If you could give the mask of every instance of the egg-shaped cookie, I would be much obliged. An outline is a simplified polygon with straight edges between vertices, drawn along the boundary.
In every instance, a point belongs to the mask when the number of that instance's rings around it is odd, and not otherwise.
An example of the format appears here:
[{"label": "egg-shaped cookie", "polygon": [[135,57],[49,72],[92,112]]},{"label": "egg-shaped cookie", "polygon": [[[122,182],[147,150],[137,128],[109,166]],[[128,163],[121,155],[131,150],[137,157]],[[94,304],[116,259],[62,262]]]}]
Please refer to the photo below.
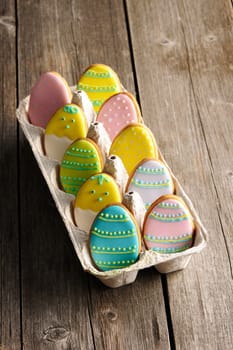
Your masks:
[{"label": "egg-shaped cookie", "polygon": [[145,159],[139,163],[129,179],[126,187],[126,191],[134,191],[139,193],[144,203],[146,208],[147,208],[156,200],[161,196],[174,193],[174,184],[170,172],[163,162],[153,159]]},{"label": "egg-shaped cookie", "polygon": [[103,158],[99,148],[93,141],[87,138],[79,139],[74,142],[69,146],[65,152],[60,168],[60,182],[64,191],[71,194],[76,195],[81,187],[87,180],[91,176],[102,171],[103,167]]},{"label": "egg-shaped cookie", "polygon": [[127,92],[121,92],[112,96],[107,100],[104,103],[99,111],[97,118],[97,121],[102,122],[105,128],[108,133],[111,140],[112,141],[120,131],[130,124],[140,122],[141,116],[140,110],[137,102],[133,95]]},{"label": "egg-shaped cookie", "polygon": [[194,233],[194,226],[193,219],[189,210],[184,202],[180,197],[173,195],[166,195],[161,197],[150,206],[146,214],[143,230],[143,236],[145,244],[147,248],[161,254],[168,254],[181,252],[191,247],[193,243]]},{"label": "egg-shaped cookie", "polygon": [[122,91],[121,83],[117,75],[109,66],[102,64],[94,64],[89,67],[83,74],[79,80],[77,87],[78,89],[86,92],[93,105],[95,112],[97,113],[102,105],[109,97],[118,92]]},{"label": "egg-shaped cookie", "polygon": [[59,108],[67,104],[71,103],[72,95],[71,91],[67,83],[63,77],[59,74],[55,72],[48,72],[43,74],[33,87],[31,91],[30,99],[29,104],[28,116],[30,121],[33,125],[38,126],[45,128],[51,118]]},{"label": "egg-shaped cookie", "polygon": [[84,114],[81,108],[74,104],[67,104],[59,109],[53,116],[50,120],[45,130],[44,141],[45,152],[47,156],[60,162],[62,159],[67,148],[73,141],[77,139],[86,137],[88,128],[86,119]]},{"label": "egg-shaped cookie", "polygon": [[154,137],[151,131],[145,126],[141,124],[132,124],[122,130],[114,139],[110,149],[110,155],[116,155],[120,157],[129,175],[130,175],[137,165],[141,161],[146,158],[151,158],[158,159],[158,152],[156,142]]},{"label": "egg-shaped cookie", "polygon": [[113,204],[104,208],[97,216],[92,225],[90,233],[90,250],[93,261],[99,270],[105,271],[124,268],[133,264],[138,260],[139,253],[141,249],[141,244],[140,231],[134,218],[127,208],[120,204]]},{"label": "egg-shaped cookie", "polygon": [[109,204],[114,203],[121,202],[121,195],[120,190],[113,177],[105,173],[101,173],[92,176],[86,181],[80,189],[76,197],[74,205],[74,215],[75,221],[79,228],[84,231],[89,232],[94,219],[98,212],[99,212],[105,207]]}]

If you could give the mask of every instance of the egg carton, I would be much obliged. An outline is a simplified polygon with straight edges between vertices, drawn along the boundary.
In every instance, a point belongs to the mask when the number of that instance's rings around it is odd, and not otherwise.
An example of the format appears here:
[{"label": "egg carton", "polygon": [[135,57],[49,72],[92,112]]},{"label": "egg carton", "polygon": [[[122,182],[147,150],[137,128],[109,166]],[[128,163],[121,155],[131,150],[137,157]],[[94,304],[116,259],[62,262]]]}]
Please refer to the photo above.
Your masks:
[{"label": "egg carton", "polygon": [[[183,198],[193,217],[195,225],[195,235],[194,242],[192,247],[182,252],[169,254],[159,254],[145,249],[142,243],[142,249],[137,262],[130,266],[125,268],[103,272],[96,269],[90,256],[88,244],[88,233],[82,231],[74,224],[73,215],[73,203],[75,198],[73,195],[63,192],[59,187],[59,182],[58,178],[59,170],[59,163],[45,156],[43,148],[43,141],[44,129],[30,124],[28,117],[29,95],[26,98],[21,101],[16,112],[17,118],[30,145],[43,175],[47,183],[58,210],[64,222],[77,255],[82,265],[83,269],[93,275],[108,287],[116,288],[134,282],[137,277],[138,271],[153,266],[161,273],[167,273],[184,269],[188,264],[193,255],[200,252],[205,246],[207,242],[207,234],[206,230],[202,224],[196,211],[191,201],[183,189],[181,185],[167,164],[159,150],[159,158],[163,161],[170,171],[175,185],[177,195]],[[87,116],[89,126],[94,119],[93,111],[90,107],[90,102],[84,95],[82,96],[76,92],[76,101],[80,102]],[[144,211],[133,213],[139,217],[138,221],[143,221]],[[75,87],[72,87],[73,92]]]}]

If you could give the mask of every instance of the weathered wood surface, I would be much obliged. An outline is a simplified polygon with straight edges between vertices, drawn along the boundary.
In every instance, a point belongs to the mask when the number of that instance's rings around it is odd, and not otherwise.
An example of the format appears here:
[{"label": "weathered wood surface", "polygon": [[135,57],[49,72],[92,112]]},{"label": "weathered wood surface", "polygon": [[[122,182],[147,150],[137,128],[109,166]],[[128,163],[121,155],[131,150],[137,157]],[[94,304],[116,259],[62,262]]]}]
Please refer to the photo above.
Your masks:
[{"label": "weathered wood surface", "polygon": [[[2,102],[1,107],[1,165],[11,158],[8,168],[3,167],[0,174],[2,187],[1,208],[6,208],[0,218],[1,228],[0,319],[1,323],[0,348],[33,350],[42,349],[163,349],[232,349],[233,340],[232,271],[233,244],[232,219],[233,199],[232,153],[233,149],[232,86],[232,8],[230,0],[214,1],[157,0],[49,1],[16,0],[0,2],[0,39],[3,44],[0,56]],[[17,137],[14,110],[16,106],[16,87],[20,99],[28,94],[32,85],[42,72],[52,70],[59,72],[73,85],[85,67],[94,62],[101,62],[111,65],[118,73],[124,85],[140,99],[144,119],[154,132],[159,145],[166,159],[193,200],[210,235],[208,247],[199,255],[194,257],[186,270],[162,277],[152,269],[141,271],[135,283],[115,290],[111,290],[83,272],[62,222],[29,147],[21,131],[17,152]],[[7,193],[10,197],[8,204],[3,203]],[[18,24],[15,38],[15,20]]]},{"label": "weathered wood surface", "polygon": [[0,114],[0,162],[1,166],[0,175],[1,192],[0,197],[0,256],[0,348],[16,350],[20,349],[21,344],[20,333],[20,278],[19,249],[18,216],[18,181],[17,148],[17,124],[15,119],[16,97],[16,46],[15,15],[15,6],[14,1],[8,0],[2,0],[0,7],[0,41],[1,45],[0,58],[0,89],[1,93]]},{"label": "weathered wood surface", "polygon": [[200,256],[195,256],[185,272],[168,275],[167,280],[172,325],[176,349],[231,349],[233,342],[233,306],[232,302],[233,290],[232,278],[233,234],[233,221],[232,217],[233,201],[232,161],[233,141],[232,134],[233,130],[232,103],[233,99],[232,66],[233,61],[232,48],[233,41],[232,22],[232,7],[230,1],[165,1],[161,0],[140,2],[135,7],[135,1],[128,0],[127,4],[135,65],[143,114],[146,121],[152,128],[167,160],[193,200],[209,232],[210,237],[208,247]]},{"label": "weathered wood surface", "polygon": [[[101,349],[169,349],[169,343],[161,279],[154,269],[148,271],[137,280],[136,284],[117,290],[112,290],[103,286],[97,281],[82,272],[67,234],[27,144],[21,134],[20,152],[21,220],[22,244],[22,308],[23,326],[22,330],[25,349]],[[52,2],[42,1],[40,4],[34,1],[18,1],[18,12],[19,30],[18,34],[19,86],[20,99],[28,94],[31,86],[43,71],[52,70],[59,71],[73,86],[84,68],[94,62],[103,62],[110,65],[119,73],[123,83],[129,90],[134,91],[132,68],[123,3],[117,1],[83,1],[79,2],[67,1]]]}]

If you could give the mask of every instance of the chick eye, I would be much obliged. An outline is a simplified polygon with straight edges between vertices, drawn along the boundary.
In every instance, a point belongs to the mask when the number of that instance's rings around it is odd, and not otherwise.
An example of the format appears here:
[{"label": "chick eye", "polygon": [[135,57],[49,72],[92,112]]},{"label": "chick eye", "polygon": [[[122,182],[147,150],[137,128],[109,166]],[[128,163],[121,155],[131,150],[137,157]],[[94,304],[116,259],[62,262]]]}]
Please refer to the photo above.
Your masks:
[{"label": "chick eye", "polygon": [[74,123],[75,123],[75,119],[71,119],[71,122]]},{"label": "chick eye", "polygon": [[103,195],[108,196],[109,194],[109,192],[107,191],[103,193],[105,194]]},{"label": "chick eye", "polygon": [[66,117],[62,116],[61,119],[62,121],[66,120]]},{"label": "chick eye", "polygon": [[90,194],[95,194],[96,192],[93,188],[90,192]]}]

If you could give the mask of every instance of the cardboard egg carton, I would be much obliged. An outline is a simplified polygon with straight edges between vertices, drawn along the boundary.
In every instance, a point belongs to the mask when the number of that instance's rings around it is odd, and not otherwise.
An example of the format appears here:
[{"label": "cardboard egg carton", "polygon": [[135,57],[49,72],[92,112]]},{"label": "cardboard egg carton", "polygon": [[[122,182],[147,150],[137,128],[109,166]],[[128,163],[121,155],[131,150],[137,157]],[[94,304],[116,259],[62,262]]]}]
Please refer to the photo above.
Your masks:
[{"label": "cardboard egg carton", "polygon": [[[167,164],[159,150],[159,157],[170,170],[175,186],[177,195],[183,198],[193,217],[196,228],[194,242],[192,247],[182,252],[169,254],[160,254],[145,249],[142,243],[142,249],[138,261],[134,264],[125,268],[103,272],[96,269],[90,256],[88,242],[88,233],[80,230],[74,223],[73,218],[73,202],[75,198],[73,195],[63,192],[59,187],[59,163],[51,159],[44,155],[43,144],[44,129],[31,125],[28,119],[28,108],[30,95],[20,102],[17,112],[17,118],[30,145],[43,175],[47,183],[56,205],[66,227],[75,250],[84,270],[95,276],[107,286],[114,288],[119,287],[134,282],[137,276],[138,271],[153,266],[161,273],[167,273],[184,269],[188,264],[193,255],[200,252],[205,246],[207,241],[207,233],[200,220],[198,215],[195,210],[191,201]],[[93,134],[93,139],[98,143],[104,154],[105,160],[105,170],[115,177],[122,190],[126,181],[126,174],[123,170],[119,172],[119,168],[118,163],[120,159],[117,157],[107,157],[106,144],[96,133],[99,127],[96,122],[94,129],[89,128],[89,134]],[[145,212],[140,204],[140,196],[125,194],[123,197],[123,202],[133,213],[141,226]],[[82,106],[87,117],[89,126],[93,122],[95,116],[90,106],[90,102],[83,92],[75,92],[76,103]],[[76,89],[72,87],[73,92]]]}]

